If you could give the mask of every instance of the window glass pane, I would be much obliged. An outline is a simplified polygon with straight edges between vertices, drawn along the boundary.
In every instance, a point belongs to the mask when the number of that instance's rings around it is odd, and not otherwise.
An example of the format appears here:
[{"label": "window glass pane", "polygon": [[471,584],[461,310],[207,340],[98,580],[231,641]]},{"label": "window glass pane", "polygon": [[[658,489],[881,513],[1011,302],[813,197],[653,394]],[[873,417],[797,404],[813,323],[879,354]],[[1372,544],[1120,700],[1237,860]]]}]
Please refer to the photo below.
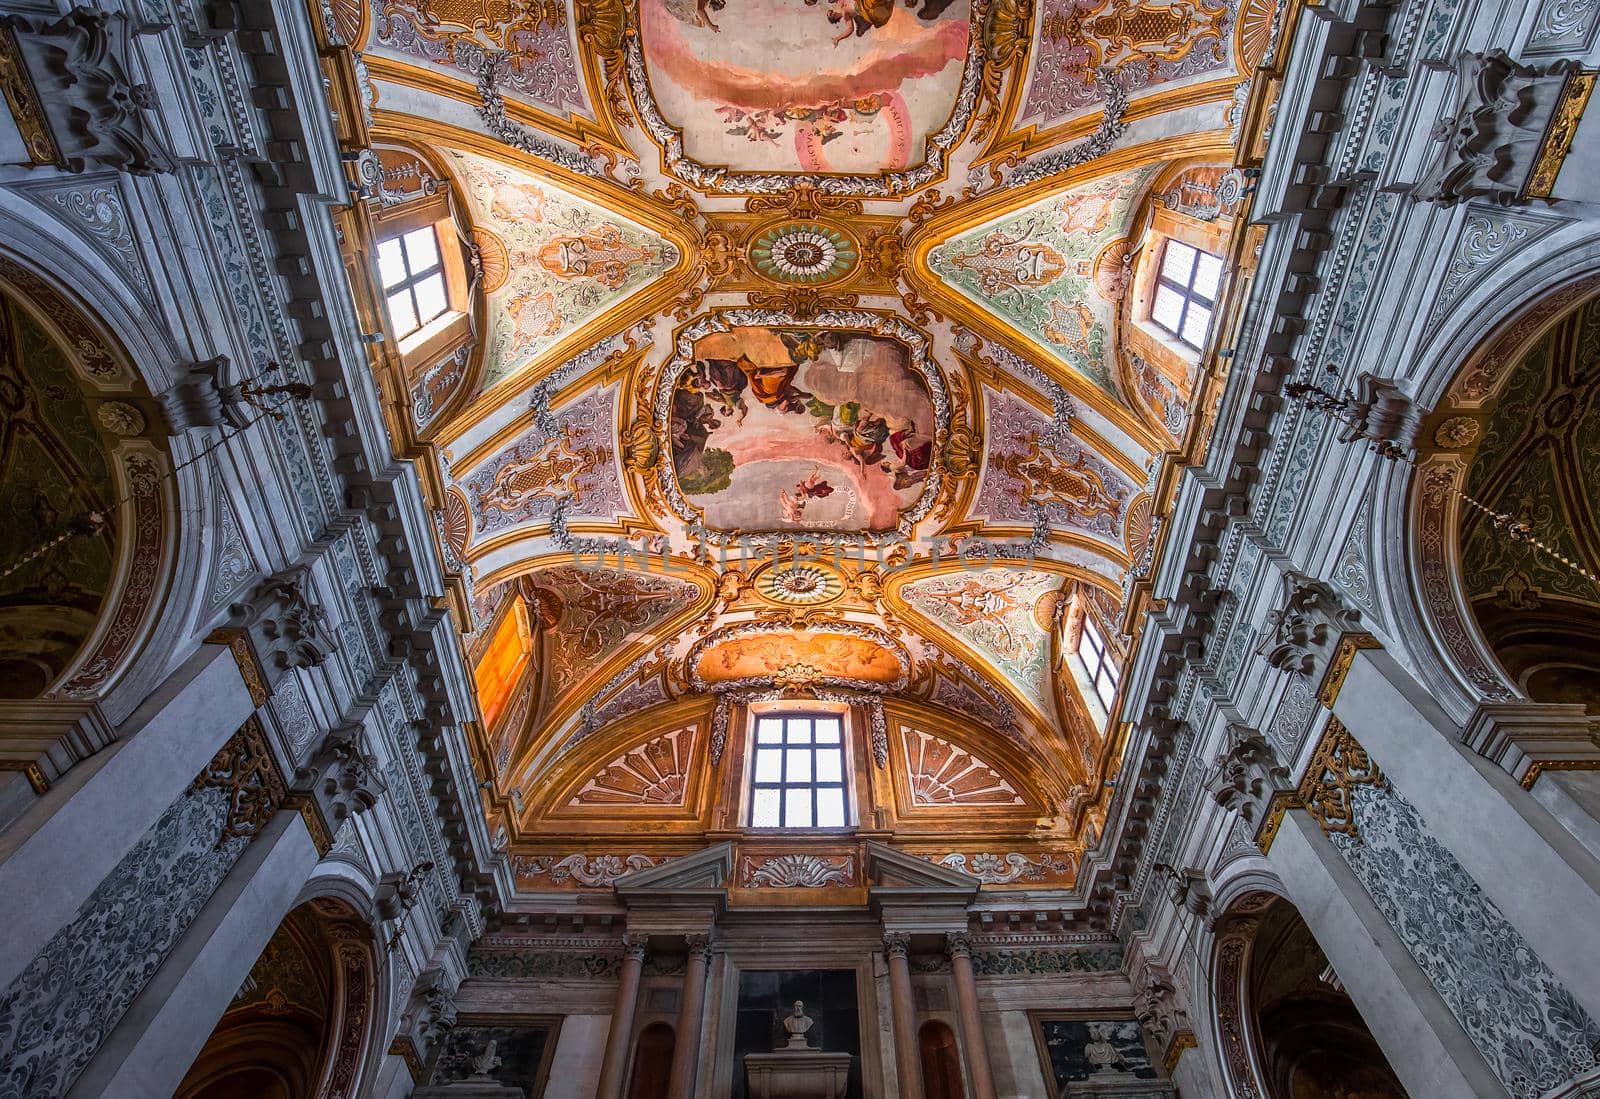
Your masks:
[{"label": "window glass pane", "polygon": [[411,275],[419,275],[440,264],[437,232],[431,225],[408,233],[402,238],[405,246],[407,261]]},{"label": "window glass pane", "polygon": [[844,827],[845,823],[843,790],[839,788],[824,788],[817,791],[817,827]]},{"label": "window glass pane", "polygon": [[812,814],[811,791],[808,787],[799,789],[789,789],[785,791],[785,813],[784,826],[789,827],[809,827],[813,825]]},{"label": "window glass pane", "polygon": [[1198,260],[1193,287],[1194,295],[1209,301],[1215,301],[1222,271],[1222,262],[1219,257],[1206,253],[1201,253]]},{"label": "window glass pane", "polygon": [[1203,305],[1192,302],[1184,322],[1181,337],[1184,341],[1196,347],[1203,345],[1211,320],[1211,311]]},{"label": "window glass pane", "polygon": [[840,721],[836,718],[817,718],[815,722],[816,741],[820,744],[836,744],[840,742]]},{"label": "window glass pane", "polygon": [[757,738],[759,743],[777,743],[782,740],[783,719],[763,717],[758,719],[757,730]]},{"label": "window glass pane", "polygon": [[752,817],[752,825],[756,827],[776,827],[780,825],[780,801],[781,791],[774,789],[757,789],[754,793]]},{"label": "window glass pane", "polygon": [[1161,273],[1165,277],[1182,285],[1188,284],[1196,253],[1195,249],[1179,241],[1173,240],[1166,243]]},{"label": "window glass pane", "polygon": [[420,323],[424,324],[434,319],[444,312],[446,307],[446,295],[444,281],[442,275],[436,273],[417,283],[414,287],[419,315],[418,319]]},{"label": "window glass pane", "polygon": [[788,748],[787,753],[787,769],[785,778],[786,784],[805,783],[811,782],[811,750],[807,748]]},{"label": "window glass pane", "polygon": [[378,250],[380,280],[385,290],[389,289],[403,280],[406,274],[400,241],[396,239],[381,241]]},{"label": "window glass pane", "polygon": [[1093,617],[1086,614],[1084,621],[1084,632],[1089,637],[1097,652],[1103,652],[1105,648],[1104,639]]},{"label": "window glass pane", "polygon": [[1096,682],[1096,692],[1103,706],[1108,710],[1110,709],[1115,695],[1115,689],[1108,683],[1103,680]]},{"label": "window glass pane", "polygon": [[404,289],[388,296],[387,303],[392,325],[398,338],[413,332],[418,326],[410,292]]},{"label": "window glass pane", "polygon": [[1151,317],[1154,322],[1170,332],[1176,332],[1182,315],[1183,299],[1177,292],[1165,285],[1160,285],[1157,289],[1151,313]]},{"label": "window glass pane", "polygon": [[1104,663],[1104,670],[1113,685],[1120,683],[1120,674],[1116,664],[1109,660]]},{"label": "window glass pane", "polygon": [[1085,633],[1081,638],[1078,653],[1080,660],[1084,666],[1090,679],[1094,677],[1100,665],[1100,656],[1093,648],[1092,643]]},{"label": "window glass pane", "polygon": [[810,719],[790,719],[788,723],[788,744],[810,744],[812,740],[812,723]]},{"label": "window glass pane", "polygon": [[816,754],[816,782],[841,782],[843,777],[842,772],[842,751],[835,749],[821,749]]},{"label": "window glass pane", "polygon": [[777,749],[760,749],[757,754],[754,778],[757,783],[771,783],[776,784],[782,781],[782,752]]}]

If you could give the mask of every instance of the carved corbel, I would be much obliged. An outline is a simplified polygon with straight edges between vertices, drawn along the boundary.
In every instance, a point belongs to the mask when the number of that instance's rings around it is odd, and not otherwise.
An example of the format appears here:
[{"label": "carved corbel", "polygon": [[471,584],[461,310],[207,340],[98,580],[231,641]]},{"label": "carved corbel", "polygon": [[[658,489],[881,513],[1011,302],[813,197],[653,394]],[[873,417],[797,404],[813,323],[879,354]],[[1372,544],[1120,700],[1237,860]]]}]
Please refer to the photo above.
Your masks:
[{"label": "carved corbel", "polygon": [[344,821],[373,807],[386,788],[376,758],[365,751],[362,741],[364,728],[357,723],[332,730],[309,763],[298,772],[297,779],[302,783],[309,783],[312,794],[331,832],[336,833]]},{"label": "carved corbel", "polygon": [[292,669],[316,667],[325,659],[331,647],[324,610],[308,597],[309,569],[299,565],[270,577],[261,584],[247,601],[233,605],[230,609],[230,625],[244,630],[270,688],[274,688],[284,673]]},{"label": "carved corbel", "polygon": [[1151,965],[1145,967],[1139,977],[1134,1005],[1135,1014],[1141,1024],[1166,1054],[1169,1065],[1177,1059],[1174,1054],[1195,1043],[1189,1017],[1179,1001],[1176,985],[1169,972],[1162,967]]},{"label": "carved corbel", "polygon": [[153,89],[130,76],[129,53],[133,37],[140,32],[125,13],[75,7],[56,20],[24,15],[9,15],[0,29],[0,61],[6,96],[35,164],[52,163],[70,172],[109,170],[148,174],[173,171],[176,162],[162,146],[145,113],[156,104]]},{"label": "carved corbel", "polygon": [[1243,726],[1229,725],[1229,746],[1216,757],[1207,789],[1217,803],[1230,812],[1237,812],[1247,825],[1255,826],[1262,820],[1267,804],[1276,791],[1286,787],[1290,773],[1281,763],[1271,745],[1258,733]]},{"label": "carved corbel", "polygon": [[1566,148],[1548,149],[1550,138],[1570,140],[1571,127],[1551,126],[1559,111],[1568,108],[1572,83],[1592,82],[1576,60],[1563,59],[1548,65],[1523,65],[1499,49],[1487,52],[1462,54],[1456,63],[1461,102],[1454,114],[1436,126],[1431,137],[1437,145],[1427,170],[1411,190],[1415,198],[1448,206],[1476,198],[1505,206],[1525,203],[1538,194],[1547,195]]},{"label": "carved corbel", "polygon": [[1258,651],[1274,668],[1310,677],[1319,682],[1329,670],[1343,634],[1359,632],[1359,612],[1345,606],[1337,592],[1330,584],[1290,569],[1285,575],[1283,606],[1269,613]]}]

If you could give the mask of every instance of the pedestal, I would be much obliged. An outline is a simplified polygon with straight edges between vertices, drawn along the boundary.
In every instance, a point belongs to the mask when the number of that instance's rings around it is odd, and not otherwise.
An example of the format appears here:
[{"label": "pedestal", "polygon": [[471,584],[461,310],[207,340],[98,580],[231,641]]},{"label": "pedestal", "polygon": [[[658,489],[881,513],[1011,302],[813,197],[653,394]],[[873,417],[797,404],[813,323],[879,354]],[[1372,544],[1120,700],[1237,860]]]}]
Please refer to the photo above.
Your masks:
[{"label": "pedestal", "polygon": [[1168,1081],[1136,1077],[1125,1073],[1096,1074],[1082,1081],[1068,1081],[1061,1090],[1059,1099],[1171,1099],[1175,1099],[1176,1093],[1175,1085]]},{"label": "pedestal", "polygon": [[490,1077],[475,1076],[445,1084],[422,1087],[412,1092],[412,1099],[527,1099],[522,1088],[504,1084]]},{"label": "pedestal", "polygon": [[771,1053],[748,1053],[744,1059],[748,1093],[752,1099],[841,1099],[847,1089],[852,1054],[817,1050],[781,1050]]}]

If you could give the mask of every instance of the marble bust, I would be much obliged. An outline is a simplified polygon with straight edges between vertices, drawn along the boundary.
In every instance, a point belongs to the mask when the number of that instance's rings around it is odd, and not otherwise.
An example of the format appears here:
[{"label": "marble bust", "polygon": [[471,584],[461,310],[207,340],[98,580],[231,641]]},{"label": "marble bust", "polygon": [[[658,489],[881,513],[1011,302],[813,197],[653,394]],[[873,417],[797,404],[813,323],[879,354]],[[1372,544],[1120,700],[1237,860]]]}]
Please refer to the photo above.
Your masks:
[{"label": "marble bust", "polygon": [[783,1019],[783,1026],[788,1035],[788,1046],[783,1048],[796,1049],[809,1048],[805,1034],[813,1025],[814,1021],[804,1013],[803,1001],[796,1000],[792,1012]]},{"label": "marble bust", "polygon": [[1109,1028],[1101,1024],[1090,1024],[1088,1028],[1089,1032],[1089,1040],[1084,1047],[1083,1056],[1097,1073],[1117,1070],[1124,1063],[1121,1055],[1109,1040]]}]

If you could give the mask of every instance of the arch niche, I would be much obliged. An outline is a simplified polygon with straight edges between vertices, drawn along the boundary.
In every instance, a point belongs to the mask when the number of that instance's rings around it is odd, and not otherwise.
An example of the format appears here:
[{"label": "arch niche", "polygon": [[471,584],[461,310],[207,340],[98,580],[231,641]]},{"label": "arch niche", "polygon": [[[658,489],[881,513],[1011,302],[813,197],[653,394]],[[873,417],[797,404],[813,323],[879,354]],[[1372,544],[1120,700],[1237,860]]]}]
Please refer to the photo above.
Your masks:
[{"label": "arch niche", "polygon": [[122,356],[84,314],[51,285],[11,260],[0,256],[0,700],[100,698],[133,661],[160,598],[172,534],[166,480],[170,465],[158,410]]},{"label": "arch niche", "polygon": [[321,897],[298,906],[282,921],[175,1093],[175,1099],[340,1099],[357,1094],[357,1081],[378,1015],[372,928],[343,901]]},{"label": "arch niche", "polygon": [[1261,890],[1241,897],[1218,923],[1214,973],[1214,989],[1221,1058],[1235,1094],[1260,1096],[1264,1099],[1406,1099],[1407,1095],[1373,1036],[1297,909],[1282,897]]},{"label": "arch niche", "polygon": [[1416,474],[1409,481],[1410,562],[1424,635],[1433,639],[1447,667],[1468,687],[1474,702],[1510,701],[1523,697],[1546,703],[1576,703],[1600,711],[1600,584],[1582,574],[1600,575],[1600,303],[1592,275],[1526,304],[1478,346],[1457,370],[1418,433]]}]

